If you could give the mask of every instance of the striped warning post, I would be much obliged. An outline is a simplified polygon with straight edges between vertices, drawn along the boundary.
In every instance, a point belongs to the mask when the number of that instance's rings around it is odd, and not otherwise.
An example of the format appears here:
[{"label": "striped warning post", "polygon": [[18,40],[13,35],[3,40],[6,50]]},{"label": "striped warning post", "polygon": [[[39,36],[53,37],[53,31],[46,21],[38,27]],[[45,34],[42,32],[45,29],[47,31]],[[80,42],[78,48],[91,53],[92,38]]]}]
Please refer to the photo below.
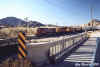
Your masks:
[{"label": "striped warning post", "polygon": [[19,59],[26,58],[27,54],[25,42],[25,36],[24,32],[19,32],[18,35],[18,40],[17,38],[18,44],[18,57]]}]

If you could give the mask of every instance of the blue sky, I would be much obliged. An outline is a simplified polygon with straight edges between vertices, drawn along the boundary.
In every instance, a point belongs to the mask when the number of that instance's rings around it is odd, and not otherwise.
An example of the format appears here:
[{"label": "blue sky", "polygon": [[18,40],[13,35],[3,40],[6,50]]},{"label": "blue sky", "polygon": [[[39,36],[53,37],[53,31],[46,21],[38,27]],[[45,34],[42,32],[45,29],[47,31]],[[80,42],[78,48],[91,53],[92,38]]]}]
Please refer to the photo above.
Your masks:
[{"label": "blue sky", "polygon": [[29,17],[29,20],[35,20],[41,22],[45,24],[55,24],[57,23],[59,25],[63,25],[67,26],[72,25],[76,25],[88,23],[91,18],[90,15],[90,8],[92,4],[93,6],[93,17],[96,18],[100,19],[100,6],[99,8],[100,4],[100,0],[0,0],[0,18],[9,17],[7,16],[12,16],[17,17],[23,19],[26,17]]}]

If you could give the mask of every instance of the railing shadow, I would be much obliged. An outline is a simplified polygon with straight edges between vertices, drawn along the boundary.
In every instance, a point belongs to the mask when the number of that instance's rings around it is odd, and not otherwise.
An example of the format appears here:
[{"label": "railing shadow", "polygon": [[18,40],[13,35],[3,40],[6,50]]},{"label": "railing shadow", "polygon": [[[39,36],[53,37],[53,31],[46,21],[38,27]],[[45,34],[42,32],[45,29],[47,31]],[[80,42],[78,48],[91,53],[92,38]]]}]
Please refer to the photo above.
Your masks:
[{"label": "railing shadow", "polygon": [[[57,60],[57,63],[63,62],[65,58],[69,56],[69,54],[70,56],[72,52],[76,50],[86,41],[88,40],[86,38],[85,40],[81,42],[76,46],[68,52],[63,55],[62,57]],[[67,50],[67,49],[66,48],[66,50]]]}]

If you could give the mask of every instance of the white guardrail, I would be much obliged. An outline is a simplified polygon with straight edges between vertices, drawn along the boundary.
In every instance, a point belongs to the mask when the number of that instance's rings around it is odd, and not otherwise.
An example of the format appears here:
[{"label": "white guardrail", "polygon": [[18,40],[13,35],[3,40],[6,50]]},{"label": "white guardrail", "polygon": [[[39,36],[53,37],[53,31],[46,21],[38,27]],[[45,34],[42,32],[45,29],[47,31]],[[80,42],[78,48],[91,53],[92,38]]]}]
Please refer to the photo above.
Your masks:
[{"label": "white guardrail", "polygon": [[17,46],[18,45],[17,38],[11,38],[9,39],[0,39],[0,47],[11,46]]},{"label": "white guardrail", "polygon": [[87,33],[80,33],[82,34],[75,35],[68,37],[66,36],[64,37],[60,40],[50,42],[41,44],[29,43],[27,43],[27,49],[28,53],[27,58],[33,62],[34,63],[38,65],[40,65],[44,63],[54,63],[57,59],[61,58],[64,54],[68,52],[81,43],[88,38],[87,35]]}]

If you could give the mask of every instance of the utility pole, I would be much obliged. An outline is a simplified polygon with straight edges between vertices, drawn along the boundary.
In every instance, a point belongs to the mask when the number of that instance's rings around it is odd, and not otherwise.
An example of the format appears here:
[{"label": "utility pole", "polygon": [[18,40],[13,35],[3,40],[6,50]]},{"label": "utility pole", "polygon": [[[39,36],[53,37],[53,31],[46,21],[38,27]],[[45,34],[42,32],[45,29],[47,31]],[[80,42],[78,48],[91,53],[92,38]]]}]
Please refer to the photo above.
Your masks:
[{"label": "utility pole", "polygon": [[21,22],[20,20],[17,26],[16,26],[18,30],[19,31],[20,31],[21,23]]},{"label": "utility pole", "polygon": [[32,26],[31,28],[32,21],[33,20],[29,21],[29,33],[31,36],[32,30],[31,32]]},{"label": "utility pole", "polygon": [[90,16],[91,14],[91,18],[92,30],[93,32],[93,22],[94,24],[93,15],[93,6],[91,6],[90,14],[91,12]]},{"label": "utility pole", "polygon": [[93,7],[91,7],[91,21],[93,18]]},{"label": "utility pole", "polygon": [[24,18],[26,22],[26,32],[28,35],[28,30],[29,26],[28,19],[30,17],[25,17],[27,18]]}]

